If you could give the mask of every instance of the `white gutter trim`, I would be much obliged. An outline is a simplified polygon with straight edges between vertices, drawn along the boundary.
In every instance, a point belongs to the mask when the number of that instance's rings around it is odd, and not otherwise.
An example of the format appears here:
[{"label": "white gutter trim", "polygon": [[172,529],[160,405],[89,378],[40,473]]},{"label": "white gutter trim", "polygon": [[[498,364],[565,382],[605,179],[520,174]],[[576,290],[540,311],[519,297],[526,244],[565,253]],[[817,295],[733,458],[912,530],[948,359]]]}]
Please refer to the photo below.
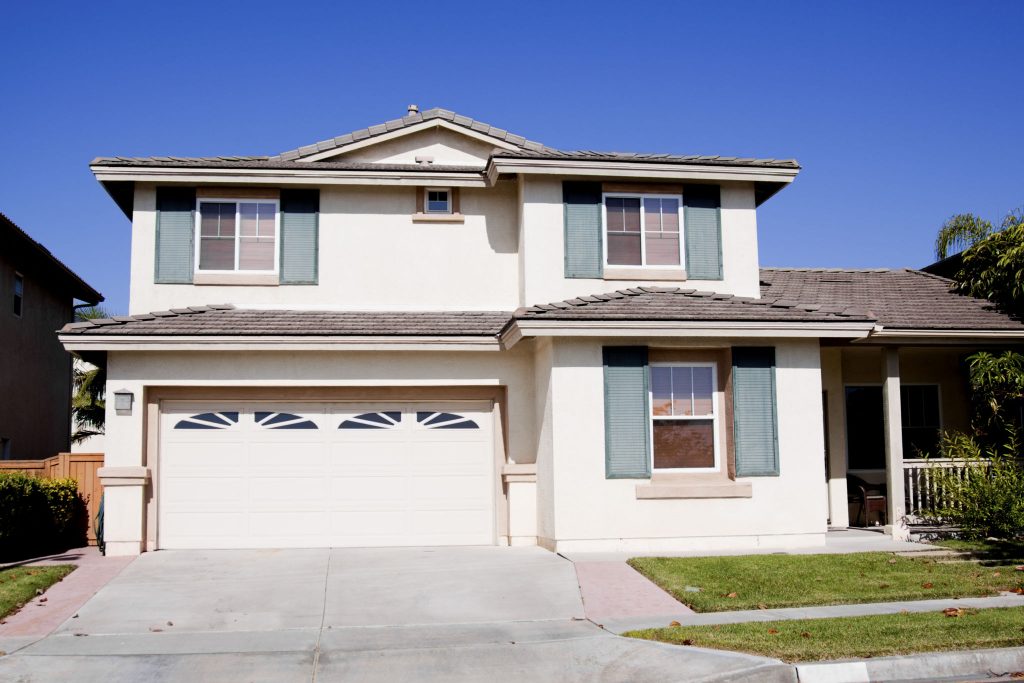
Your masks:
[{"label": "white gutter trim", "polygon": [[208,351],[331,351],[335,350],[356,351],[426,351],[453,350],[494,352],[503,350],[503,344],[497,339],[474,336],[439,337],[391,336],[302,337],[288,336],[196,336],[170,335],[150,336],[61,334],[58,338],[68,351]]},{"label": "white gutter trim", "polygon": [[105,166],[98,165],[91,167],[96,179],[101,182],[124,182],[129,181],[152,182],[229,183],[348,185],[397,185],[414,186],[489,187],[490,183],[482,173],[430,172],[329,170],[317,169],[242,169],[236,168]]},{"label": "white gutter trim", "polygon": [[857,341],[869,343],[873,341],[890,343],[904,340],[908,343],[944,342],[949,343],[975,340],[993,343],[1003,341],[1024,341],[1024,329],[1018,330],[964,330],[960,329],[940,330],[912,329],[887,329],[883,327],[879,327],[865,339]]},{"label": "white gutter trim", "polygon": [[548,336],[613,336],[632,337],[653,336],[666,337],[675,336],[698,337],[799,337],[860,339],[868,336],[873,326],[871,322],[840,322],[827,324],[807,323],[725,321],[721,322],[689,321],[597,320],[593,321],[539,320],[518,320],[501,336],[507,345],[513,328],[523,337]]},{"label": "white gutter trim", "polygon": [[486,169],[487,178],[493,183],[500,173],[590,176],[606,176],[675,179],[697,179],[791,183],[799,173],[799,169],[784,168],[668,163],[646,163],[625,161],[595,160],[492,158]]}]

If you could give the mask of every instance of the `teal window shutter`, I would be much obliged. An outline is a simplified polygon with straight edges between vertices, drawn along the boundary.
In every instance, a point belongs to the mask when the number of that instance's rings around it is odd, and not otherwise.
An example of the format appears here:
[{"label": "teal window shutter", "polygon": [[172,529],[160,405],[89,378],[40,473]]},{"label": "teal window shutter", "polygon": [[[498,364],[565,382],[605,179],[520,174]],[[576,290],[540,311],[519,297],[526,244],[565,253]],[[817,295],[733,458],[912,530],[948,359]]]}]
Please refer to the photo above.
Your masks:
[{"label": "teal window shutter", "polygon": [[279,283],[283,285],[314,285],[318,283],[318,234],[319,190],[297,190],[281,190],[281,238]]},{"label": "teal window shutter", "polygon": [[719,280],[723,278],[721,235],[720,187],[716,185],[686,185],[684,189],[684,230],[686,261],[685,267],[688,279],[707,280]]},{"label": "teal window shutter", "polygon": [[606,478],[651,478],[648,376],[648,355],[646,347],[603,347],[606,466]]},{"label": "teal window shutter", "polygon": [[737,476],[779,476],[779,459],[775,375],[775,349],[771,347],[734,347],[732,351],[733,365],[732,372],[735,452]]},{"label": "teal window shutter", "polygon": [[603,278],[602,196],[601,184],[594,182],[575,182],[565,181],[563,185],[564,218],[565,266],[565,278]]},{"label": "teal window shutter", "polygon": [[154,282],[160,284],[174,284],[191,283],[193,279],[194,235],[194,217],[196,201],[195,188],[168,187],[158,187],[156,191],[156,206],[157,210],[155,242],[155,259]]}]

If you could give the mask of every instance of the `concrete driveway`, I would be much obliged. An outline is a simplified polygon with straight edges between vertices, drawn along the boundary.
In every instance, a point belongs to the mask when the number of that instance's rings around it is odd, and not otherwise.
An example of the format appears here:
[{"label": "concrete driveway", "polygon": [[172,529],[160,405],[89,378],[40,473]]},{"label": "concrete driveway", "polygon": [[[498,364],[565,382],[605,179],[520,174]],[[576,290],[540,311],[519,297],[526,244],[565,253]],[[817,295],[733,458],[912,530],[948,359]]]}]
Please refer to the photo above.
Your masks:
[{"label": "concrete driveway", "polygon": [[644,642],[613,636],[585,618],[573,563],[539,548],[436,548],[233,551],[166,551],[144,554],[127,567],[52,635],[0,658],[0,681],[129,682],[141,681],[427,681],[613,681],[794,680],[791,668],[766,659]]}]

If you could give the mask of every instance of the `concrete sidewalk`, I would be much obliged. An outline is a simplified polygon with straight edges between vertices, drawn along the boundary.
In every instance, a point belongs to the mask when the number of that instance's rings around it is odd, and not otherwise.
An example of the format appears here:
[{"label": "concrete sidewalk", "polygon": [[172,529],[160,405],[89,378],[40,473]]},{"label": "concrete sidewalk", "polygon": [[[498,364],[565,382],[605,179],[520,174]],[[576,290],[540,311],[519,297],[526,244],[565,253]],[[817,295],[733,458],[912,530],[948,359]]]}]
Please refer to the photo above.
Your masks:
[{"label": "concrete sidewalk", "polygon": [[1011,593],[1004,593],[998,596],[971,598],[959,598],[820,606],[774,609],[695,613],[681,604],[679,612],[666,618],[661,615],[654,617],[625,617],[608,619],[603,622],[604,628],[616,633],[639,629],[667,627],[672,620],[683,626],[713,625],[784,620],[813,619],[893,614],[905,612],[922,612],[939,611],[949,608],[970,608],[979,609],[1005,607],[1024,607],[1024,596]]}]

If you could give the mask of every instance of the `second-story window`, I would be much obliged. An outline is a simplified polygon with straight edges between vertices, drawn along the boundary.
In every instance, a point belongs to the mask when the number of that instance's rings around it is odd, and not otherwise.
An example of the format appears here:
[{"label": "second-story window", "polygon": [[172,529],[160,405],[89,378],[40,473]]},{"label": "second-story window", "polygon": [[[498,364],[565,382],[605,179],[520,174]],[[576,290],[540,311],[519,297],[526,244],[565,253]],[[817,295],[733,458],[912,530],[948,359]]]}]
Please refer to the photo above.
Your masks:
[{"label": "second-story window", "polygon": [[427,188],[426,192],[425,213],[452,213],[451,191],[447,189],[433,188]]},{"label": "second-story window", "polygon": [[199,271],[228,271],[275,272],[277,267],[278,204],[274,201],[201,200],[199,204],[199,232],[197,242],[197,262]]},{"label": "second-story window", "polygon": [[24,277],[19,273],[15,273],[13,287],[13,312],[16,317],[21,317],[23,313],[24,301]]},{"label": "second-story window", "polygon": [[682,240],[681,197],[670,195],[652,195],[604,194],[606,266],[650,267],[682,266]]}]

